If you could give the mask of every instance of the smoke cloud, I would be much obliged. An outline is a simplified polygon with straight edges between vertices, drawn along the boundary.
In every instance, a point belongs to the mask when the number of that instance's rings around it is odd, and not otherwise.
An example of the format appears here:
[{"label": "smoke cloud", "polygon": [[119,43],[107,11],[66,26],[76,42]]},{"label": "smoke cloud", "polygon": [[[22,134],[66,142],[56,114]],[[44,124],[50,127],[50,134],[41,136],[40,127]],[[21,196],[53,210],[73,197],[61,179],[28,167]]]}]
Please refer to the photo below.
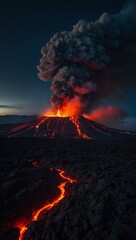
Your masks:
[{"label": "smoke cloud", "polygon": [[103,13],[98,20],[94,22],[90,22],[83,19],[74,25],[72,30],[56,33],[44,47],[43,45],[41,52],[43,54],[38,67],[40,80],[50,81],[52,93],[51,101],[54,110],[60,110],[66,106],[67,102],[77,98],[81,113],[85,113],[89,112],[92,105],[96,102],[109,95],[115,96],[120,95],[125,92],[125,95],[131,87],[135,85],[135,68],[134,64],[136,59],[136,5],[135,1],[129,1],[117,15],[110,15],[107,13]]},{"label": "smoke cloud", "polygon": [[111,105],[107,107],[102,106],[92,111],[92,113],[90,115],[90,119],[106,125],[112,127],[120,127],[120,125],[124,124],[124,121],[127,116],[127,112],[117,107]]}]

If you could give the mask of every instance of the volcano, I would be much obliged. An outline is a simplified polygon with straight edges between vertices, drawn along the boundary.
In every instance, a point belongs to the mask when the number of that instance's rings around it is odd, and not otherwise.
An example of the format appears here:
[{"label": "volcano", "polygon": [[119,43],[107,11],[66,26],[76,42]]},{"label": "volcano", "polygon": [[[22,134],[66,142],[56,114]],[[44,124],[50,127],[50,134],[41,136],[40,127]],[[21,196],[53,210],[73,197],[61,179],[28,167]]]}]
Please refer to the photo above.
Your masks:
[{"label": "volcano", "polygon": [[0,136],[3,137],[11,138],[24,137],[34,137],[55,138],[71,138],[80,139],[101,140],[115,140],[132,139],[136,138],[136,134],[135,132],[131,132],[114,129],[103,125],[93,121],[83,116],[65,117],[59,117],[41,116],[28,123],[26,123],[19,125],[15,125],[11,129],[11,127],[7,130],[0,131]]}]

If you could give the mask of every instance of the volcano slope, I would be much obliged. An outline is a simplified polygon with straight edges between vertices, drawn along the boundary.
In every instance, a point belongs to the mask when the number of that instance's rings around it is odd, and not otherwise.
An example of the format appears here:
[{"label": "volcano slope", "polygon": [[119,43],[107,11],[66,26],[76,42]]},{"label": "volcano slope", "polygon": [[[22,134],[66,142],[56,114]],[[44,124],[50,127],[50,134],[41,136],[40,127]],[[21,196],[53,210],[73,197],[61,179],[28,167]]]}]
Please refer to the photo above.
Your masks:
[{"label": "volcano slope", "polygon": [[53,117],[41,116],[43,117],[39,117],[28,123],[13,125],[8,125],[6,130],[3,127],[3,125],[1,125],[0,132],[0,137],[16,138],[17,137],[35,137],[56,138],[81,138],[93,140],[113,140],[132,139],[136,139],[136,133],[134,132],[129,132],[118,130],[104,126],[98,123],[88,119],[82,116],[68,117]]},{"label": "volcano slope", "polygon": [[[135,185],[136,181],[136,154],[135,141],[103,141],[90,141],[83,139],[56,139],[34,138],[13,138],[9,139],[3,137],[0,141],[0,207],[0,240],[19,240],[20,232],[19,225],[24,222],[28,223],[26,231],[23,240],[47,240],[51,239],[60,240],[78,240],[82,239],[87,240],[135,240],[136,232],[136,189]],[[58,204],[48,211],[44,211],[38,221],[29,221],[31,213],[42,207],[45,203],[49,203],[59,195],[60,191],[57,187],[62,181],[56,169],[64,169],[67,176],[78,181],[73,183],[67,182],[65,187],[66,195]]]}]

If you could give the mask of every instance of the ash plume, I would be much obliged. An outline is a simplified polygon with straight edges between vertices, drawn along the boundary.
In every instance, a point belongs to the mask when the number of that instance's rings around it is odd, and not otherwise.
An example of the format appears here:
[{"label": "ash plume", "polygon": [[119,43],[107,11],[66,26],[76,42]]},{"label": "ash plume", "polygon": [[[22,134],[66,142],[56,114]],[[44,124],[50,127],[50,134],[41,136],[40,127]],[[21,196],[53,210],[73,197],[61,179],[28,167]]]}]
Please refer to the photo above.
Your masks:
[{"label": "ash plume", "polygon": [[122,123],[124,126],[124,121],[127,116],[127,112],[117,107],[110,105],[106,107],[102,106],[100,106],[100,107],[92,111],[92,113],[90,115],[90,119],[103,124],[107,126],[113,127],[117,127],[122,126]]},{"label": "ash plume", "polygon": [[134,63],[136,59],[136,1],[129,1],[117,15],[110,15],[107,13],[103,13],[98,20],[94,22],[90,22],[83,19],[74,25],[72,31],[65,31],[55,34],[45,46],[43,46],[41,52],[43,54],[38,67],[40,80],[50,81],[51,85],[52,95],[51,100],[53,108],[56,111],[66,106],[68,101],[75,98],[82,103],[81,106],[80,113],[88,112],[94,103],[109,95],[115,96],[120,95],[125,91],[125,96],[128,91],[135,83],[135,68]]}]

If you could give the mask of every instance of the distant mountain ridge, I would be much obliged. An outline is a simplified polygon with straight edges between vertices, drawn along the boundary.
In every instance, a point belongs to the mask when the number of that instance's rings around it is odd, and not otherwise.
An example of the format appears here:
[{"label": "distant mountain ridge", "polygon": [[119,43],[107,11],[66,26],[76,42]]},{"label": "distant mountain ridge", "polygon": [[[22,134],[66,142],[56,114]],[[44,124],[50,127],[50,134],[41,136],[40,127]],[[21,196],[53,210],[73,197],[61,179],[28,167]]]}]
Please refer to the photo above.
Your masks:
[{"label": "distant mountain ridge", "polygon": [[36,118],[37,117],[39,116],[35,115],[29,115],[31,116],[25,115],[6,115],[4,116],[0,116],[0,124],[8,124],[23,123],[28,122]]}]

